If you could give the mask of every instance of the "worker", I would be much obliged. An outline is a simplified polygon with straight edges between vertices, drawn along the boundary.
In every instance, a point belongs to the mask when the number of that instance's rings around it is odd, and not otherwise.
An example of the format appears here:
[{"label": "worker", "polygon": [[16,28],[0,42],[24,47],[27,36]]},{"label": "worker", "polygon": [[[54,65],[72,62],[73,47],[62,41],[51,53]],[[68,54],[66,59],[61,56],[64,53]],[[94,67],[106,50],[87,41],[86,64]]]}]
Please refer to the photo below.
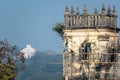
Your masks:
[{"label": "worker", "polygon": [[83,59],[86,59],[88,55],[88,54],[86,53],[91,52],[91,42],[89,41],[89,37],[88,39],[87,37],[81,45],[83,55]]},{"label": "worker", "polygon": [[85,46],[84,41],[81,45],[82,52],[84,52]]},{"label": "worker", "polygon": [[71,56],[71,61],[74,62],[74,57],[75,59],[74,54],[74,52],[72,48],[69,48],[70,52],[69,52]]},{"label": "worker", "polygon": [[86,45],[86,40],[81,44],[82,54],[82,58],[85,59],[86,59],[87,56],[86,52],[87,52],[86,48],[87,50]]},{"label": "worker", "polygon": [[67,52],[68,50],[68,38],[66,38],[65,41],[64,48],[64,52]]},{"label": "worker", "polygon": [[70,53],[74,53],[73,49],[72,48],[68,49],[70,50]]},{"label": "worker", "polygon": [[91,52],[91,43],[88,37],[85,41],[86,45],[85,46],[85,52]]}]

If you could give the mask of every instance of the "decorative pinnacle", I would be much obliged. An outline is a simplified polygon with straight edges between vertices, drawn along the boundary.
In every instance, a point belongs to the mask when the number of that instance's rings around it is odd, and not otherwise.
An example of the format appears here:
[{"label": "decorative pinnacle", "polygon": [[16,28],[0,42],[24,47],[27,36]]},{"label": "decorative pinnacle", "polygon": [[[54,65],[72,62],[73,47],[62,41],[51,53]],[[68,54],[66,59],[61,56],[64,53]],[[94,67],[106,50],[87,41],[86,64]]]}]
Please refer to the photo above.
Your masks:
[{"label": "decorative pinnacle", "polygon": [[77,6],[76,10],[76,14],[79,14],[79,10]]},{"label": "decorative pinnacle", "polygon": [[110,13],[111,11],[110,5],[108,5],[108,7],[107,12]]},{"label": "decorative pinnacle", "polygon": [[87,13],[87,9],[85,4],[84,6],[83,13]]},{"label": "decorative pinnacle", "polygon": [[94,14],[98,14],[97,8],[94,9]]},{"label": "decorative pinnacle", "polygon": [[105,6],[104,8],[104,3],[102,6],[102,11],[106,11]]},{"label": "decorative pinnacle", "polygon": [[116,13],[116,10],[114,5],[113,7],[113,11],[111,12]]},{"label": "decorative pinnacle", "polygon": [[74,10],[72,5],[71,8],[71,13],[74,13]]},{"label": "decorative pinnacle", "polygon": [[68,6],[66,4],[65,12],[69,12]]}]

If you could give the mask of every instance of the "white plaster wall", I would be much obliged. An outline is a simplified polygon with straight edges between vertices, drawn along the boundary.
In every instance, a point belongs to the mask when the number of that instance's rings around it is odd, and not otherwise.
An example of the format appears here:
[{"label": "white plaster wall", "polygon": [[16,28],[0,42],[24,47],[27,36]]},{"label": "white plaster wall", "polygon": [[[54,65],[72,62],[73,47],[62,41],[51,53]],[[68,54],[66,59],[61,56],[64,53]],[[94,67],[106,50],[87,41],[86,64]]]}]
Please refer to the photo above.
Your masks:
[{"label": "white plaster wall", "polygon": [[[78,50],[81,45],[82,41],[83,43],[85,39],[88,38],[89,38],[90,43],[91,42],[95,42],[96,43],[96,47],[99,47],[97,48],[105,46],[103,47],[105,47],[112,44],[111,42],[114,41],[116,41],[117,44],[118,38],[118,33],[110,32],[105,29],[98,29],[100,30],[94,29],[78,29],[76,30],[66,30],[65,34],[68,36],[72,37],[70,40],[68,37],[69,41],[68,49],[73,49],[75,53],[78,53],[79,50]],[[101,35],[106,35],[104,34],[110,35],[109,41],[98,41],[98,36]]]}]

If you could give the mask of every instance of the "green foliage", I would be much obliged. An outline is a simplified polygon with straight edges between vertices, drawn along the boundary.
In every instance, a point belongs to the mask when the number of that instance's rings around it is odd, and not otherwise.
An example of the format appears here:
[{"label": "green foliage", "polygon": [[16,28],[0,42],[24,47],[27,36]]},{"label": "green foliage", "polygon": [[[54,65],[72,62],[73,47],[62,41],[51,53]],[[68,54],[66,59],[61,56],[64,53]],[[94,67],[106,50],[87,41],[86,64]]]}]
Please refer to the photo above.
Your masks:
[{"label": "green foliage", "polygon": [[[15,65],[15,63],[20,59],[17,58],[19,53],[17,52],[16,51],[16,46],[11,47],[8,43],[7,40],[2,40],[4,41],[0,41],[0,80],[14,80],[16,76],[17,72],[16,70],[17,68]],[[23,56],[19,56],[20,58]]]},{"label": "green foliage", "polygon": [[64,31],[64,24],[63,24],[59,22],[58,23],[57,22],[53,28],[53,31],[56,32],[61,36],[63,36],[64,32],[63,29]]},{"label": "green foliage", "polygon": [[16,75],[14,71],[14,68],[15,70],[14,64],[0,64],[1,65],[0,68],[0,80],[14,80],[14,79]]}]

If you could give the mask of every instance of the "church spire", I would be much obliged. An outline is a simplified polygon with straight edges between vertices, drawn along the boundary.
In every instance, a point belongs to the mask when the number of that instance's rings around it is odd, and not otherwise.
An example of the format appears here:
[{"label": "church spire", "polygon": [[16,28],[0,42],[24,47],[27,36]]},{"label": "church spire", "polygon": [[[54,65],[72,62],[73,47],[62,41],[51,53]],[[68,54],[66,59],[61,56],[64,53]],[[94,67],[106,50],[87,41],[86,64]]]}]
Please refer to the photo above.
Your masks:
[{"label": "church spire", "polygon": [[87,9],[85,4],[84,6],[83,13],[86,14],[87,14]]}]

